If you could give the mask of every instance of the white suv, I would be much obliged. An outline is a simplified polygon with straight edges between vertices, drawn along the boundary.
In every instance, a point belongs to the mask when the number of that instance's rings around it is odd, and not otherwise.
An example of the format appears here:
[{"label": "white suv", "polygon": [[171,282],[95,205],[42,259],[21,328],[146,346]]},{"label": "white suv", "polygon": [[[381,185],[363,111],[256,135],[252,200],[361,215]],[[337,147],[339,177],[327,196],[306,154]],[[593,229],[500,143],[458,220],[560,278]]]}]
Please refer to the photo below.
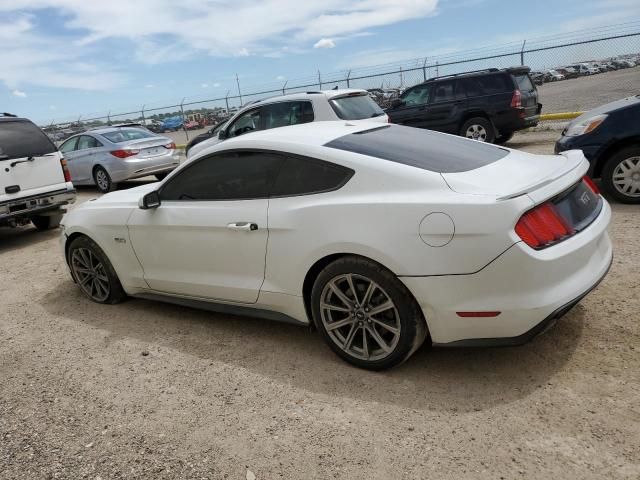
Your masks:
[{"label": "white suv", "polygon": [[388,116],[384,112],[370,97],[366,90],[356,89],[343,89],[339,90],[314,91],[284,95],[256,101],[245,106],[231,118],[224,126],[208,139],[195,144],[187,144],[187,155],[189,159],[205,148],[218,143],[228,138],[236,137],[251,132],[298,124],[322,121],[334,121],[345,120],[350,122],[371,121],[385,123],[389,122]]},{"label": "white suv", "polygon": [[38,229],[43,230],[57,227],[64,213],[63,206],[75,202],[76,194],[65,161],[57,148],[40,128],[27,119],[19,118],[9,114],[0,114],[0,226],[19,226],[32,222]]}]

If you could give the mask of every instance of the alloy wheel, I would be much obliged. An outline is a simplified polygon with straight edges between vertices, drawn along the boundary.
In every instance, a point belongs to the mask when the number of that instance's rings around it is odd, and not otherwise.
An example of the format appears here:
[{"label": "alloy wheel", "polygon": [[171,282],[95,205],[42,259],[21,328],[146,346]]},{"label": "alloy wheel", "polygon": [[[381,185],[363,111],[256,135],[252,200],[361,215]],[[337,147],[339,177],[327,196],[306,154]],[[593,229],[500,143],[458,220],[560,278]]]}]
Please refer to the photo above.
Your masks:
[{"label": "alloy wheel", "polygon": [[321,321],[331,341],[343,351],[354,358],[371,361],[379,360],[388,356],[394,351],[400,338],[401,323],[397,308],[386,291],[379,285],[365,276],[356,274],[344,274],[335,277],[326,284],[322,291],[320,305]]},{"label": "alloy wheel", "polygon": [[78,248],[72,251],[71,260],[71,267],[78,283],[84,292],[95,301],[99,302],[103,302],[109,297],[110,289],[109,280],[104,266],[97,256],[89,249],[85,248]]},{"label": "alloy wheel", "polygon": [[109,188],[109,179],[106,172],[104,170],[100,169],[96,171],[95,179],[98,186],[100,190],[105,191]]},{"label": "alloy wheel", "polygon": [[612,177],[612,182],[615,189],[622,194],[626,196],[635,198],[640,197],[640,155],[622,160],[614,169]]},{"label": "alloy wheel", "polygon": [[474,124],[468,127],[465,134],[466,138],[470,138],[471,139],[480,141],[485,142],[487,138],[487,131],[482,125]]}]

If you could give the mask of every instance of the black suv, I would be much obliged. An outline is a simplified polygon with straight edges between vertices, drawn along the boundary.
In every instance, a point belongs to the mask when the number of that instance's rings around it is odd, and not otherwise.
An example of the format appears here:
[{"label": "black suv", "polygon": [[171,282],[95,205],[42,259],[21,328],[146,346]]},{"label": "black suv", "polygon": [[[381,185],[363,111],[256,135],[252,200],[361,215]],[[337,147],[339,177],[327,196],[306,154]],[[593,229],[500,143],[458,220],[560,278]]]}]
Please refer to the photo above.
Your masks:
[{"label": "black suv", "polygon": [[434,78],[408,89],[386,110],[391,122],[416,127],[451,133],[478,140],[494,143],[503,143],[509,140],[515,131],[537,125],[542,106],[538,101],[538,92],[529,75],[530,69],[526,67],[515,67],[506,69],[490,69]]}]

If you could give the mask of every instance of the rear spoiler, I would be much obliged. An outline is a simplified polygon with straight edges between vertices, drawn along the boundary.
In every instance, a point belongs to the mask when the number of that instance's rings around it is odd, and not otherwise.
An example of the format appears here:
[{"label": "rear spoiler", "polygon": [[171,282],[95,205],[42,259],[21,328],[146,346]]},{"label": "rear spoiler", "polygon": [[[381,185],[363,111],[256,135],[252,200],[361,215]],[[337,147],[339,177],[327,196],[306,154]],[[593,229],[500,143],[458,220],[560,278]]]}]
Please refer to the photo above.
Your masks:
[{"label": "rear spoiler", "polygon": [[[567,170],[559,171],[554,172],[547,177],[543,179],[526,186],[519,190],[497,198],[496,201],[509,200],[531,192],[538,189],[542,188],[558,179],[560,177],[582,167],[583,163],[581,162],[577,162],[574,166]],[[580,150],[567,150],[559,154],[569,159],[581,160],[585,159],[583,152]]]}]

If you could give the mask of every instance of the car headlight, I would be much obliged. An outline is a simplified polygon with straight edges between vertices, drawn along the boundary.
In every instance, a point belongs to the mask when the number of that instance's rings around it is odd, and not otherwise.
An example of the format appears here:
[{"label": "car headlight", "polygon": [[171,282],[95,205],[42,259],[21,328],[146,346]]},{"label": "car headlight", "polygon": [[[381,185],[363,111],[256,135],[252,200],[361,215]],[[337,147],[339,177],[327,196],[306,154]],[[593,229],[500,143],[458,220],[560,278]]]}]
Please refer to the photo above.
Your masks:
[{"label": "car headlight", "polygon": [[575,123],[570,124],[564,134],[566,136],[577,136],[589,133],[593,131],[607,118],[607,114],[602,114],[591,117],[585,119]]}]

